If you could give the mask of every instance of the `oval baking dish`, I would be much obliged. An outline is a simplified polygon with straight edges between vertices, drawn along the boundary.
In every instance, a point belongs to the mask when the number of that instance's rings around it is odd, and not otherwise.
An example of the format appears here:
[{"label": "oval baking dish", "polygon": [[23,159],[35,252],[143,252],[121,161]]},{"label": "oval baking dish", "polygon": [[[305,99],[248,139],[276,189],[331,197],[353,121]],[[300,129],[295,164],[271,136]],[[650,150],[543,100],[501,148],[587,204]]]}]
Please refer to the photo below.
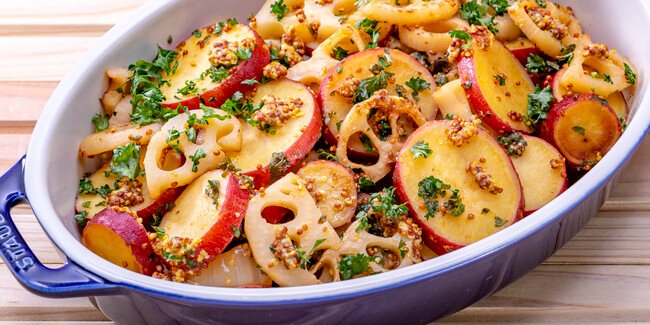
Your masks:
[{"label": "oval baking dish", "polygon": [[[163,281],[129,271],[96,256],[81,244],[79,231],[72,215],[78,180],[84,170],[77,158],[78,143],[92,131],[88,120],[101,109],[97,99],[106,87],[105,81],[98,77],[110,66],[126,66],[138,59],[152,57],[158,43],[163,45],[171,33],[172,39],[182,39],[196,28],[230,16],[245,20],[249,13],[257,11],[263,1],[209,0],[194,1],[170,0],[149,3],[127,20],[110,30],[59,85],[46,106],[35,128],[27,154],[0,178],[0,229],[1,255],[17,279],[30,291],[48,297],[89,296],[103,313],[116,322],[129,324],[150,323],[424,323],[458,311],[503,288],[540,264],[573,237],[597,211],[618,174],[644,137],[650,125],[650,98],[644,76],[650,71],[650,63],[645,57],[650,51],[650,41],[641,32],[650,29],[650,6],[644,0],[630,0],[623,6],[613,1],[559,1],[573,6],[577,13],[591,13],[581,16],[584,27],[595,39],[611,44],[636,63],[640,78],[631,107],[631,121],[621,138],[607,155],[584,177],[553,201],[516,224],[474,244],[426,262],[390,272],[348,281],[311,286],[265,289],[249,288],[243,289],[208,287]],[[67,263],[60,269],[49,269],[39,262],[18,231],[10,216],[10,208],[25,201],[29,202],[42,227],[67,259]]]}]

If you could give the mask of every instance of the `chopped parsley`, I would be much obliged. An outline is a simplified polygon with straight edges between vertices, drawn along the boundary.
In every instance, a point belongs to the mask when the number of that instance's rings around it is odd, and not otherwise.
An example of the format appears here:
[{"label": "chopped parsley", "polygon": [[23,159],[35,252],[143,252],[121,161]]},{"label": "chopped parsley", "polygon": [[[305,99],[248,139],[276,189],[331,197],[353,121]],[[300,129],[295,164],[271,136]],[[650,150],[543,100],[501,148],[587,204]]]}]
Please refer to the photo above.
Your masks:
[{"label": "chopped parsley", "polygon": [[142,174],[140,167],[140,157],[141,155],[139,146],[132,143],[128,143],[124,146],[120,146],[113,150],[113,156],[109,166],[110,170],[105,172],[106,176],[112,174],[116,175],[118,179],[126,178],[133,180]]},{"label": "chopped parsley", "polygon": [[282,20],[288,13],[289,12],[289,8],[284,4],[284,0],[278,0],[271,4],[270,11],[275,16],[278,21]]},{"label": "chopped parsley", "polygon": [[218,83],[230,76],[229,70],[230,69],[223,66],[216,67],[214,66],[210,66],[210,68],[209,68],[201,74],[200,79],[204,79],[206,75],[210,78],[213,83]]},{"label": "chopped parsley", "polygon": [[447,113],[444,117],[445,120],[453,120],[455,115],[454,113]]},{"label": "chopped parsley", "polygon": [[498,143],[505,149],[506,153],[510,156],[522,156],[524,151],[527,144],[521,133],[517,132],[513,132],[507,135],[501,136],[497,138]]},{"label": "chopped parsley", "polygon": [[411,77],[405,84],[406,86],[412,89],[412,96],[417,102],[419,99],[419,93],[425,90],[430,88],[430,83],[424,80],[419,77]]},{"label": "chopped parsley", "polygon": [[371,40],[366,46],[366,49],[378,47],[378,42],[380,34],[379,29],[381,28],[377,28],[378,22],[379,21],[367,19],[369,18],[365,18],[359,21],[355,24],[356,28],[360,30],[370,36]]},{"label": "chopped parsley", "polygon": [[217,180],[208,180],[208,183],[205,190],[205,194],[210,198],[211,198],[214,205],[218,206],[219,201],[218,203],[220,192],[220,182]]},{"label": "chopped parsley", "polygon": [[233,234],[236,238],[239,238],[241,236],[241,232],[239,227],[235,227],[231,225],[230,228],[232,230]]},{"label": "chopped parsley", "polygon": [[259,84],[259,80],[258,82],[255,78],[250,78],[252,79],[246,79],[240,82],[240,84],[247,85],[255,85]]},{"label": "chopped parsley", "polygon": [[374,147],[371,140],[367,135],[363,134],[362,133],[359,137],[360,140],[364,147],[364,150],[369,153],[375,153],[377,152]]},{"label": "chopped parsley", "polygon": [[[252,126],[256,127],[258,126],[258,122],[252,118],[253,114],[262,107],[263,103],[262,101],[255,107],[249,99],[244,100],[244,95],[238,91],[233,94],[231,98],[225,101],[221,108],[231,116],[235,116],[241,118],[245,121]],[[267,132],[272,132],[268,128]]]},{"label": "chopped parsley", "polygon": [[84,210],[83,210],[75,214],[75,219],[78,224],[82,227],[85,227],[87,224],[88,220],[87,218],[88,212]]},{"label": "chopped parsley", "polygon": [[559,65],[570,64],[571,64],[572,61],[574,57],[574,51],[576,47],[576,45],[575,44],[571,44],[567,47],[562,49],[561,51],[561,55],[557,57],[558,63]]},{"label": "chopped parsley", "polygon": [[427,158],[431,153],[432,155],[432,151],[427,143],[422,140],[419,140],[419,141],[409,148],[414,158],[414,159],[421,158]]},{"label": "chopped parsley", "polygon": [[585,135],[585,128],[581,126],[575,125],[577,126],[573,126],[572,129],[573,131],[583,136]]},{"label": "chopped parsley", "polygon": [[166,235],[166,234],[165,230],[161,227],[156,226],[152,226],[156,234],[156,237],[159,239],[164,239]]},{"label": "chopped parsley", "polygon": [[177,93],[184,95],[196,94],[198,91],[197,87],[195,82],[190,80],[186,80],[185,83],[185,85],[181,88],[177,90]]},{"label": "chopped parsley", "polygon": [[451,190],[452,194],[449,199],[445,202],[444,201],[443,206],[446,210],[446,212],[450,213],[453,216],[459,216],[463,213],[465,209],[465,205],[463,204],[459,195],[458,194],[460,190],[456,189],[452,189],[454,190]]},{"label": "chopped parsley", "polygon": [[85,177],[79,180],[79,188],[78,190],[79,194],[95,194],[96,190],[93,185],[91,180],[89,178]]},{"label": "chopped parsley", "polygon": [[441,180],[433,176],[430,176],[425,178],[418,183],[418,197],[423,198],[425,206],[427,210],[427,214],[424,216],[427,220],[431,217],[433,217],[435,213],[439,211],[439,204],[436,199],[446,196],[446,191],[452,187]]},{"label": "chopped parsley", "polygon": [[408,251],[407,246],[406,248],[406,244],[401,238],[398,246],[398,250],[399,248],[401,258],[404,258],[406,255]]},{"label": "chopped parsley", "polygon": [[109,116],[107,115],[96,114],[91,120],[94,126],[96,132],[99,132],[107,129],[109,125]]},{"label": "chopped parsley", "polygon": [[359,253],[356,255],[347,255],[342,258],[339,265],[339,271],[342,279],[347,280],[359,275],[372,271],[369,263],[373,260],[370,256],[363,254]]},{"label": "chopped parsley", "polygon": [[544,0],[536,0],[537,4],[541,7],[543,8],[547,8],[547,4],[546,3]]},{"label": "chopped parsley", "polygon": [[497,216],[494,217],[495,223],[495,227],[501,227],[507,223],[508,221],[509,220],[505,220]]},{"label": "chopped parsley", "polygon": [[621,125],[622,130],[625,131],[627,127],[626,119],[624,115],[619,115],[618,118]]},{"label": "chopped parsley", "polygon": [[466,31],[460,30],[453,30],[449,32],[450,37],[455,38],[462,40],[466,42],[467,43],[460,47],[463,50],[468,50],[471,46],[471,36]]},{"label": "chopped parsley", "polygon": [[397,198],[396,198],[394,193],[395,189],[392,185],[391,187],[385,188],[381,192],[377,193],[372,193],[370,201],[373,202],[377,202],[380,204],[372,205],[372,210],[375,212],[380,212],[383,216],[395,219],[408,214],[408,209],[405,204],[398,204]]},{"label": "chopped parsley", "polygon": [[505,86],[506,82],[505,77],[501,74],[497,74],[493,76],[495,78],[495,82],[500,86]]},{"label": "chopped parsley", "polygon": [[238,48],[235,53],[236,57],[241,60],[249,60],[252,55],[252,50],[249,48]]},{"label": "chopped parsley", "polygon": [[547,118],[547,114],[551,107],[551,105],[555,100],[549,85],[543,89],[536,87],[534,93],[528,95],[528,103],[527,114],[525,118],[530,124],[532,127]]},{"label": "chopped parsley", "polygon": [[486,4],[490,6],[494,11],[497,16],[501,16],[509,12],[508,11],[507,9],[509,5],[508,0],[486,0]]},{"label": "chopped parsley", "polygon": [[636,83],[637,77],[637,76],[627,63],[624,63],[624,68],[627,82],[631,85],[633,85]]},{"label": "chopped parsley", "polygon": [[357,182],[360,190],[364,190],[363,189],[375,186],[375,184],[371,179],[364,176],[360,176]]},{"label": "chopped parsley", "polygon": [[601,75],[601,74],[596,71],[592,71],[590,74],[590,76],[594,78],[603,80],[608,83],[613,84],[613,81],[610,74],[606,72]]},{"label": "chopped parsley", "polygon": [[336,46],[333,50],[331,54],[331,56],[340,61],[349,55],[349,52],[341,47],[340,46]]},{"label": "chopped parsley", "polygon": [[383,70],[375,75],[361,80],[355,94],[354,99],[354,103],[358,103],[363,101],[371,97],[374,92],[385,88],[388,84],[388,80],[395,74]]},{"label": "chopped parsley", "polygon": [[196,173],[197,171],[198,173],[198,168],[200,159],[206,158],[207,154],[204,152],[202,148],[198,148],[194,155],[190,155],[189,157],[192,161],[193,163],[192,168],[192,172]]},{"label": "chopped parsley", "polygon": [[201,31],[200,31],[197,29],[195,29],[192,33],[196,38],[200,38],[202,35]]},{"label": "chopped parsley", "polygon": [[538,55],[534,54],[530,54],[527,58],[527,61],[525,66],[528,71],[535,74],[544,73],[550,73],[559,70],[559,65],[553,61],[547,60]]},{"label": "chopped parsley", "polygon": [[494,17],[486,16],[487,11],[485,7],[477,2],[477,0],[471,0],[461,5],[461,10],[460,17],[468,22],[470,25],[485,26],[492,32],[496,34],[498,30],[495,26]]},{"label": "chopped parsley", "polygon": [[335,155],[324,149],[318,149],[317,154],[319,159],[329,160],[330,161],[338,162],[338,158]]},{"label": "chopped parsley", "polygon": [[316,250],[318,246],[319,246],[324,242],[327,240],[324,238],[316,240],[311,249],[308,255],[310,258]]},{"label": "chopped parsley", "polygon": [[160,88],[161,84],[168,83],[162,77],[163,72],[168,75],[173,74],[178,66],[177,56],[177,52],[170,50],[166,50],[158,46],[157,54],[152,62],[143,60],[139,60],[134,64],[130,65],[128,69],[133,72],[131,91],[132,98],[131,103],[133,107],[131,118],[131,122],[135,124],[144,125],[152,124],[161,120],[165,121],[177,115],[178,111],[162,107],[162,103],[165,99]]}]

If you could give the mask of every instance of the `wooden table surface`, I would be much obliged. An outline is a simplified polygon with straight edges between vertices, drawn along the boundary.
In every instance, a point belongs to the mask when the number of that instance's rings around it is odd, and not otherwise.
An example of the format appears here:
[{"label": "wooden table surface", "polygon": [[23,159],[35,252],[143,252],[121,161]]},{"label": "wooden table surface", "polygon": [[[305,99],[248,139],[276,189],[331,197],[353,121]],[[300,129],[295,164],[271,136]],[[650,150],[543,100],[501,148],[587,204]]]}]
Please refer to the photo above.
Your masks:
[{"label": "wooden table surface", "polygon": [[[617,187],[598,214],[577,236],[543,265],[507,288],[467,309],[443,320],[447,322],[589,322],[604,321],[611,322],[650,321],[650,174],[647,167],[650,163],[650,138],[648,138],[637,153]],[[114,24],[140,5],[144,0],[55,0],[0,1],[0,174],[7,170],[26,150],[36,121],[44,105],[60,79],[67,73],[83,52],[91,46]],[[31,294],[19,285],[4,266],[0,266],[0,321],[12,322],[19,321],[104,322],[109,320],[91,305],[88,299],[46,299]],[[16,207],[14,212],[16,223],[41,261],[54,267],[62,263],[28,207]]]}]

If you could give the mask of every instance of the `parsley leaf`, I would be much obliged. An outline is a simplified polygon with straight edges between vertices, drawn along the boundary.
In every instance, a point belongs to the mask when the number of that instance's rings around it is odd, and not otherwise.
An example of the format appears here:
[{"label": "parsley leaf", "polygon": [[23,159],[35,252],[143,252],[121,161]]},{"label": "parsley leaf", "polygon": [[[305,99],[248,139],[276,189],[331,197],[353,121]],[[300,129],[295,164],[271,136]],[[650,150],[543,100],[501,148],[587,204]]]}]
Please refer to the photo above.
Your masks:
[{"label": "parsley leaf", "polygon": [[573,126],[572,129],[573,131],[583,136],[585,135],[585,128],[581,126],[575,125],[577,126]]},{"label": "parsley leaf", "polygon": [[633,85],[636,83],[637,77],[637,76],[627,63],[624,63],[624,65],[626,77],[627,82],[631,85]]},{"label": "parsley leaf", "polygon": [[341,47],[340,46],[336,46],[333,50],[331,56],[333,56],[335,59],[340,61],[349,55],[349,52]]},{"label": "parsley leaf", "polygon": [[368,187],[373,187],[375,184],[371,179],[364,176],[359,177],[359,178],[357,182],[359,187],[359,189],[370,188]]},{"label": "parsley leaf", "polygon": [[236,57],[241,60],[249,60],[252,55],[252,50],[249,48],[238,48],[235,53]]},{"label": "parsley leaf", "polygon": [[207,155],[201,148],[198,148],[194,155],[190,155],[189,158],[192,160],[193,164],[192,168],[192,172],[196,173],[198,170],[199,160],[208,156]]},{"label": "parsley leaf", "polygon": [[133,180],[141,175],[140,164],[140,147],[132,143],[128,143],[124,146],[120,146],[113,150],[113,156],[109,166],[110,170],[105,173],[108,174],[112,174],[116,175],[118,179],[126,178]]},{"label": "parsley leaf", "polygon": [[497,16],[501,16],[507,13],[508,13],[507,7],[508,9],[509,4],[507,0],[486,0],[486,4],[488,5],[493,9]]},{"label": "parsley leaf", "polygon": [[500,136],[497,139],[498,143],[505,149],[506,153],[510,156],[522,156],[527,145],[527,143],[520,132],[513,132],[508,135]]},{"label": "parsley leaf", "polygon": [[327,239],[324,238],[316,240],[312,247],[308,255],[310,258],[316,250],[316,248],[322,244],[322,243],[326,241],[326,240]]},{"label": "parsley leaf", "polygon": [[347,280],[359,275],[369,272],[371,269],[369,263],[373,260],[370,256],[363,254],[359,253],[356,255],[347,255],[342,258],[339,265],[339,269],[342,280]]},{"label": "parsley leaf", "polygon": [[589,74],[594,78],[599,79],[601,79],[608,83],[613,84],[613,81],[610,74],[606,72],[604,74],[600,75],[597,71],[593,71]]},{"label": "parsley leaf", "polygon": [[177,90],[177,93],[179,93],[183,95],[196,94],[198,91],[197,87],[195,82],[190,80],[186,80],[185,83],[185,85],[181,88]]},{"label": "parsley leaf", "polygon": [[391,186],[392,187],[385,188],[379,193],[372,193],[370,202],[379,202],[379,205],[373,205],[372,208],[373,211],[382,213],[383,216],[388,217],[395,219],[408,214],[408,209],[405,204],[398,204],[397,199],[394,194],[395,188]]},{"label": "parsley leaf", "polygon": [[417,102],[419,99],[419,93],[425,90],[430,88],[430,83],[424,80],[419,77],[412,77],[406,82],[405,83],[406,86],[412,89],[412,96]]},{"label": "parsley leaf", "polygon": [[475,0],[471,0],[461,5],[461,10],[460,17],[465,20],[471,25],[484,26],[488,27],[489,30],[494,33],[498,33],[498,29],[496,29],[494,21],[494,17],[486,17],[486,8]]},{"label": "parsley leaf", "polygon": [[421,158],[419,157],[427,158],[431,153],[432,155],[432,151],[429,147],[428,143],[427,143],[422,140],[421,140],[412,145],[409,149],[413,155],[414,159]]},{"label": "parsley leaf", "polygon": [[458,30],[453,30],[449,32],[450,37],[459,39],[465,41],[466,44],[462,45],[461,48],[463,50],[468,50],[471,46],[471,36],[466,31]]},{"label": "parsley leaf", "polygon": [[324,149],[319,149],[317,152],[319,160],[320,159],[328,160],[331,161],[338,162],[338,158],[335,155]]},{"label": "parsley leaf", "polygon": [[241,236],[241,232],[239,227],[235,227],[231,225],[230,228],[232,230],[233,234],[236,238],[239,238]]},{"label": "parsley leaf", "polygon": [[78,190],[79,194],[92,194],[96,193],[96,190],[93,185],[91,180],[89,178],[85,177],[79,180],[79,188]]},{"label": "parsley leaf", "polygon": [[208,185],[206,186],[205,193],[208,197],[212,199],[214,205],[218,207],[218,201],[220,194],[220,182],[217,180],[208,180]]},{"label": "parsley leaf", "polygon": [[366,46],[366,49],[378,47],[378,42],[380,34],[379,29],[381,28],[377,28],[378,22],[379,21],[367,19],[369,18],[364,18],[363,20],[359,21],[355,24],[356,28],[360,30],[370,36],[371,40]]},{"label": "parsley leaf", "polygon": [[107,115],[96,114],[92,119],[92,122],[95,128],[95,131],[98,132],[102,131],[108,128],[109,124],[109,116]]},{"label": "parsley leaf", "polygon": [[447,212],[448,212],[453,216],[459,216],[463,213],[465,209],[465,205],[463,204],[459,195],[458,194],[460,190],[456,189],[452,189],[454,190],[451,190],[452,194],[450,197],[443,205]]},{"label": "parsley leaf", "polygon": [[495,227],[501,227],[509,221],[507,220],[505,220],[497,216],[494,217],[495,221]]},{"label": "parsley leaf", "polygon": [[423,198],[425,206],[427,210],[427,214],[424,216],[427,220],[431,217],[433,217],[435,213],[439,211],[439,204],[436,199],[446,196],[446,191],[452,187],[441,180],[433,176],[429,176],[421,180],[418,184],[418,197]]},{"label": "parsley leaf", "polygon": [[275,15],[276,19],[279,21],[283,19],[288,13],[289,12],[289,8],[284,4],[284,0],[278,0],[272,4],[270,8],[270,12]]},{"label": "parsley leaf", "polygon": [[165,121],[175,115],[167,108],[163,108],[162,103],[165,99],[159,87],[166,82],[162,77],[163,72],[168,75],[173,74],[178,66],[177,56],[177,52],[164,49],[158,46],[158,51],[153,61],[149,62],[144,60],[140,60],[129,66],[128,70],[133,71],[131,91],[132,97],[131,103],[133,107],[131,118],[132,123],[143,125],[151,124],[161,120]]},{"label": "parsley leaf", "polygon": [[87,224],[88,220],[87,218],[88,212],[84,210],[81,211],[75,215],[75,219],[78,224],[82,227],[85,227]]},{"label": "parsley leaf", "polygon": [[367,135],[363,134],[359,136],[359,138],[362,143],[364,147],[364,150],[369,153],[375,153],[377,152],[374,147],[371,140]]},{"label": "parsley leaf", "polygon": [[572,61],[574,57],[574,51],[576,47],[576,45],[575,44],[571,44],[567,47],[562,49],[561,51],[561,55],[557,57],[558,64],[561,65],[567,64],[571,64]]},{"label": "parsley leaf", "polygon": [[398,246],[398,250],[399,248],[401,258],[404,258],[406,255],[408,251],[407,246],[406,248],[406,244],[401,238]]},{"label": "parsley leaf", "polygon": [[558,64],[552,61],[546,60],[540,56],[535,54],[530,54],[527,59],[526,65],[525,66],[528,71],[532,73],[550,73],[556,71],[560,68]]},{"label": "parsley leaf", "polygon": [[505,83],[505,78],[504,76],[500,74],[497,74],[493,76],[495,78],[495,82],[500,86],[505,86],[506,82]]},{"label": "parsley leaf", "polygon": [[363,101],[369,98],[378,90],[386,88],[389,79],[395,74],[383,70],[375,75],[361,80],[357,88],[353,102],[358,103]]},{"label": "parsley leaf", "polygon": [[536,87],[535,92],[528,95],[528,105],[526,119],[530,122],[532,126],[546,119],[547,118],[547,114],[551,107],[551,105],[555,100],[549,85],[543,89]]},{"label": "parsley leaf", "polygon": [[547,5],[545,1],[543,0],[536,0],[537,4],[542,8],[547,8]]}]

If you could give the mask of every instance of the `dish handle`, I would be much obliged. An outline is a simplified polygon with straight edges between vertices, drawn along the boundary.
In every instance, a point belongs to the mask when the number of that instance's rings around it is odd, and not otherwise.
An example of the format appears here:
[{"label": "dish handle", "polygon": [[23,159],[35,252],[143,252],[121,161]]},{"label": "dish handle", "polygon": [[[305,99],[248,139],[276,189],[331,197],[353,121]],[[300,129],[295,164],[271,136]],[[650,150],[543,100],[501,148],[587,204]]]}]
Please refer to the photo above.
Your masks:
[{"label": "dish handle", "polygon": [[22,203],[28,203],[24,187],[23,168],[26,156],[24,156],[0,178],[0,255],[15,277],[25,288],[38,295],[57,298],[106,295],[119,293],[119,286],[107,282],[101,278],[85,270],[69,260],[61,267],[55,269],[49,268],[41,263],[27,244],[18,230],[10,215],[11,208]]}]

